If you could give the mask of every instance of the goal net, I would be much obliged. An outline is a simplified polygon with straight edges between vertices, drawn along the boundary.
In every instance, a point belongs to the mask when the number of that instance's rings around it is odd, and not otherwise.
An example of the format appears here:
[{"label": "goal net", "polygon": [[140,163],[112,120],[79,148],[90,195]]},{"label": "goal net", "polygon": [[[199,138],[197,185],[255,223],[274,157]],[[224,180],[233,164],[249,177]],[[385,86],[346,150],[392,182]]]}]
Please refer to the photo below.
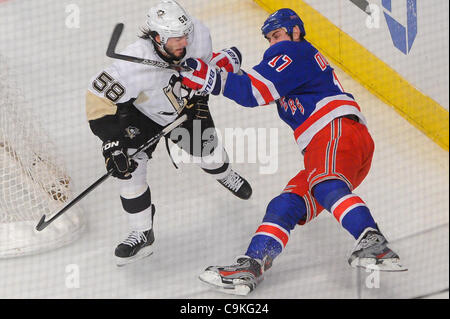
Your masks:
[{"label": "goal net", "polygon": [[29,106],[8,70],[6,59],[0,55],[0,258],[18,256],[40,252],[64,245],[75,239],[82,230],[84,225],[81,211],[79,207],[75,207],[41,232],[35,231],[35,226],[43,214],[50,216],[63,207],[71,198],[71,178],[66,174],[60,159],[56,156],[55,147],[41,129]]}]

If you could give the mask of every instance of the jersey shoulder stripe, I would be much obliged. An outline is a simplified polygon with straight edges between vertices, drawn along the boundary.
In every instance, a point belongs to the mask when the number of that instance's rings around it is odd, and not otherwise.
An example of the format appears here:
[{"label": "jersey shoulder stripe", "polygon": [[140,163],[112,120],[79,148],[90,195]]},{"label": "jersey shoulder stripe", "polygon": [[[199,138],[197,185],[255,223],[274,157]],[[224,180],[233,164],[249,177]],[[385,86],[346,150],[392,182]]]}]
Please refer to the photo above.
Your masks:
[{"label": "jersey shoulder stripe", "polygon": [[253,69],[247,73],[251,81],[252,89],[253,94],[259,105],[264,105],[269,103],[280,98],[280,96],[274,84],[269,80],[264,77],[260,74],[254,69]]}]

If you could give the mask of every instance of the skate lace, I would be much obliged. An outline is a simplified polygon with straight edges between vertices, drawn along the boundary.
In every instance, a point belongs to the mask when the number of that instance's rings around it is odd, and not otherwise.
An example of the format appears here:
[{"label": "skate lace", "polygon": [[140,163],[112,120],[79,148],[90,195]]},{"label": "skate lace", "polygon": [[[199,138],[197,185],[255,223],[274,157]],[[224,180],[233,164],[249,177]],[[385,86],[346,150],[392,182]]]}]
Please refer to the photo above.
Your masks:
[{"label": "skate lace", "polygon": [[259,265],[259,267],[256,266],[256,264],[254,265],[250,262],[250,258],[246,256],[240,256],[236,257],[236,264],[230,267],[233,267],[235,271],[238,270],[244,270],[248,271],[252,273],[256,276],[263,273],[263,268],[261,265],[262,262],[255,260]]},{"label": "skate lace", "polygon": [[369,234],[366,238],[362,239],[359,245],[360,248],[364,249],[372,246],[378,243],[380,243],[383,241],[375,234]]},{"label": "skate lace", "polygon": [[143,232],[137,231],[132,231],[128,237],[121,243],[128,245],[132,247],[138,244],[143,241],[144,243],[147,242],[147,238]]},{"label": "skate lace", "polygon": [[234,191],[236,191],[241,187],[244,182],[244,180],[242,180],[240,176],[233,171],[232,173],[231,173],[225,178],[219,181],[223,184],[223,185],[230,189]]}]

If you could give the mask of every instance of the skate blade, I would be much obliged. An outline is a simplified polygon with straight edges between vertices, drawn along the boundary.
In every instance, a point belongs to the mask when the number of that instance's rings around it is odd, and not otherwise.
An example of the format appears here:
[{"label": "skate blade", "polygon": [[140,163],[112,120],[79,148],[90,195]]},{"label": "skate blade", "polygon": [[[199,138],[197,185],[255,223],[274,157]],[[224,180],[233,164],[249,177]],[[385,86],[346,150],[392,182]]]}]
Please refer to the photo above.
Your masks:
[{"label": "skate blade", "polygon": [[131,257],[126,258],[116,257],[116,264],[118,267],[122,267],[147,257],[153,254],[153,248],[152,246],[148,246],[143,248],[137,253],[137,254]]},{"label": "skate blade", "polygon": [[243,284],[229,284],[223,283],[220,275],[215,272],[209,271],[204,271],[199,277],[200,281],[217,290],[224,293],[234,295],[239,295],[244,296],[248,295],[251,291],[250,286]]},{"label": "skate blade", "polygon": [[399,259],[395,258],[393,259],[389,259],[377,260],[374,258],[358,258],[354,260],[350,265],[355,268],[357,267],[366,269],[382,271],[387,272],[396,272],[407,271],[408,269],[399,263]]}]

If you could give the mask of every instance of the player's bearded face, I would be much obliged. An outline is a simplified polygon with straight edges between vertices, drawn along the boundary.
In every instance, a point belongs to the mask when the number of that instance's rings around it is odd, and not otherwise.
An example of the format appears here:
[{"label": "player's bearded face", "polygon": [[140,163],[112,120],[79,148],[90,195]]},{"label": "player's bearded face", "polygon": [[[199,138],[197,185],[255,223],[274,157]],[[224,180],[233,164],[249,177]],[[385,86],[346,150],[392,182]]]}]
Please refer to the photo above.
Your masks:
[{"label": "player's bearded face", "polygon": [[184,56],[185,50],[188,44],[188,40],[186,35],[181,37],[176,37],[170,38],[168,39],[166,44],[165,45],[165,50],[169,53],[175,57],[180,58]]}]

